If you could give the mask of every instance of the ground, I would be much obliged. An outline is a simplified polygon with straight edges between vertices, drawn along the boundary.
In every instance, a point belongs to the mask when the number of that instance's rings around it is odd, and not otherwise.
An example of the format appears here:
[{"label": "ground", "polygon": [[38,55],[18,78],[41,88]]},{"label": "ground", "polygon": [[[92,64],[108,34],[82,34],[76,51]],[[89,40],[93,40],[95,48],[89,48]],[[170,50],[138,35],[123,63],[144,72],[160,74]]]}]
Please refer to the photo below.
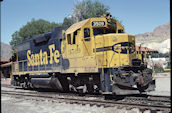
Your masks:
[{"label": "ground", "polygon": [[[139,111],[137,108],[129,110],[127,110],[123,108],[112,107],[108,107],[104,108],[103,106],[98,107],[98,106],[83,105],[71,104],[65,103],[61,103],[49,101],[43,101],[29,100],[22,98],[15,98],[3,95],[2,97],[1,95],[1,112],[4,113],[125,113],[139,113]],[[163,74],[157,74],[154,76],[156,80],[156,87],[155,91],[151,92],[150,93],[150,94],[159,95],[170,95],[170,73],[167,73]],[[9,84],[9,80],[1,80],[1,84]],[[149,111],[145,111],[144,113],[149,113]],[[3,90],[3,87],[2,88]]]},{"label": "ground", "polygon": [[[115,106],[114,108],[110,107],[107,108],[94,106],[86,105],[81,105],[73,104],[59,103],[55,103],[47,101],[38,101],[32,100],[16,99],[8,97],[2,97],[2,113],[124,113],[122,112],[130,113],[138,113],[139,110],[137,109],[128,110],[128,112],[123,108],[124,109],[117,109]],[[9,107],[10,106],[12,107]]]},{"label": "ground", "polygon": [[169,71],[168,73],[159,73],[154,75],[154,77],[156,81],[156,86],[155,91],[153,91],[147,94],[158,95],[165,95],[169,96],[171,91],[170,92],[171,88],[171,79]]}]

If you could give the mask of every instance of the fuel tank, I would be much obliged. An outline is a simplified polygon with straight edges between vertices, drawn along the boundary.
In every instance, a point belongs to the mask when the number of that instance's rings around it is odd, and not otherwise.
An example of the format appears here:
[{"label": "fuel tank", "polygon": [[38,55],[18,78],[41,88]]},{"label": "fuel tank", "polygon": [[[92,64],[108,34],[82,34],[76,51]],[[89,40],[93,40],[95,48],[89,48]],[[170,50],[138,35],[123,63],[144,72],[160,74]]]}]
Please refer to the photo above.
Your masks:
[{"label": "fuel tank", "polygon": [[63,90],[62,86],[58,78],[54,77],[44,78],[38,78],[37,75],[34,75],[34,78],[31,78],[31,82],[34,88],[45,88],[52,89],[56,89],[60,91],[64,91]]}]

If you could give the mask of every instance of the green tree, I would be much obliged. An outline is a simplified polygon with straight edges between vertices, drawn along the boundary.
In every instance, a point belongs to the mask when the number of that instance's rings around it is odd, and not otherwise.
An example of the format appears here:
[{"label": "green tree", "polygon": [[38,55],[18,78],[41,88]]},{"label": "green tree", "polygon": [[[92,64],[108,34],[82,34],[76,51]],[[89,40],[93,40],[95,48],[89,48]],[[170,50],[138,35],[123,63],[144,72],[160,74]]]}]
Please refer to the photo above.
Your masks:
[{"label": "green tree", "polygon": [[170,52],[166,52],[168,53],[152,53],[150,54],[152,58],[159,58],[166,57],[170,57]]},{"label": "green tree", "polygon": [[99,17],[106,13],[108,13],[106,12],[110,9],[108,8],[110,7],[106,6],[100,2],[96,0],[97,1],[92,2],[94,1],[88,0],[82,0],[84,1],[77,2],[74,7],[73,10],[73,14],[76,18],[77,19],[80,21],[91,17]]},{"label": "green tree", "polygon": [[12,36],[12,40],[10,42],[11,48],[12,46],[12,50],[14,50],[17,45],[22,41],[22,38],[20,36],[18,31],[17,31],[13,33]]},{"label": "green tree", "polygon": [[74,22],[72,18],[69,18],[65,17],[63,21],[62,27],[63,26],[67,26],[73,24]]},{"label": "green tree", "polygon": [[57,24],[54,22],[51,23],[48,21],[41,19],[37,20],[33,19],[21,28],[20,29],[20,30],[15,32],[15,33],[12,34],[12,41],[11,39],[10,44],[13,50],[16,48],[16,44],[17,45],[24,40],[28,39],[35,36],[42,34],[46,32],[49,32],[54,28],[60,25],[58,24]]},{"label": "green tree", "polygon": [[106,13],[107,13],[107,12],[109,9],[109,7],[96,0],[97,1],[92,2],[94,1],[88,0],[84,0],[82,1],[78,1],[75,5],[73,9],[73,11],[70,17],[66,18],[64,18],[63,25],[69,25],[79,21],[81,21],[88,18],[95,17],[99,17]]}]

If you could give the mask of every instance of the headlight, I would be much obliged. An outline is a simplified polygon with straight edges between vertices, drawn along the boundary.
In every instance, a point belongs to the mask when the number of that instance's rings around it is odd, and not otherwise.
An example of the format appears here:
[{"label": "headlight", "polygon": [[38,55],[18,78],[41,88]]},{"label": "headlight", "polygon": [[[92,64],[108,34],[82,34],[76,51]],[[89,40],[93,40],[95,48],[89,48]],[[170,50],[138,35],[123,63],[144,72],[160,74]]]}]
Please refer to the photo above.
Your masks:
[{"label": "headlight", "polygon": [[117,41],[117,38],[113,37],[113,42]]}]

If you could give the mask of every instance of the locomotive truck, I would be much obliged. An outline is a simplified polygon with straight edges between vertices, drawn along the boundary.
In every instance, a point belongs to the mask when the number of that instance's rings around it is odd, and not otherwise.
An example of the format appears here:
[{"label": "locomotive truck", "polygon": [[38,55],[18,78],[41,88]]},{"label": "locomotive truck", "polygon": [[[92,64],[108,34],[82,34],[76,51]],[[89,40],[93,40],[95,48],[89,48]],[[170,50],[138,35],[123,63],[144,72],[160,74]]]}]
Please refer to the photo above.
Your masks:
[{"label": "locomotive truck", "polygon": [[135,36],[124,32],[124,28],[117,20],[112,18],[111,14],[107,14],[101,17],[90,18],[76,23],[70,26],[62,27],[55,27],[52,31],[36,36],[24,41],[17,46],[16,53],[16,61],[13,60],[12,67],[11,84],[15,86],[21,86],[24,88],[51,88],[66,92],[71,91],[83,93],[97,93],[117,95],[121,95],[136,94],[144,92],[151,91],[155,89],[155,81],[152,76],[152,70],[148,68],[144,64],[141,59],[138,59],[135,47]]}]

